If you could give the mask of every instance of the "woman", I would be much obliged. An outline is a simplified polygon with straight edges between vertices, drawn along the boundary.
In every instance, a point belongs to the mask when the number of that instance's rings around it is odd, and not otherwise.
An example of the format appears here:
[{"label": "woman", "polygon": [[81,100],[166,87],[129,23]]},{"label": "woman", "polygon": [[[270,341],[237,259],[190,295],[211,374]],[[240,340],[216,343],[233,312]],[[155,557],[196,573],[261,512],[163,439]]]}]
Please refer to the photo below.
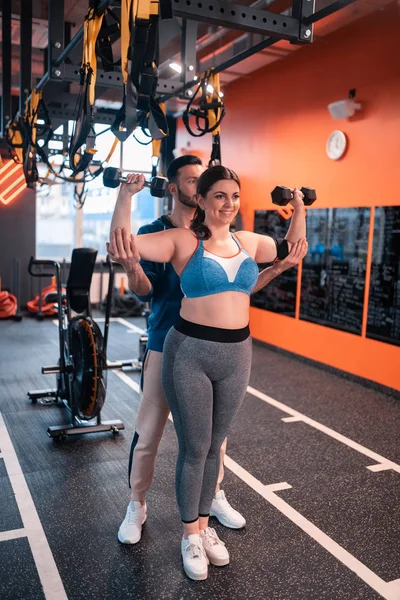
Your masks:
[{"label": "woman", "polygon": [[[164,346],[163,365],[163,387],[173,417],[179,445],[176,473],[176,493],[184,531],[181,547],[184,570],[192,580],[206,580],[208,562],[221,567],[229,563],[229,555],[225,545],[208,525],[208,519],[219,470],[219,450],[244,397],[250,376],[252,346],[248,324],[250,294],[258,278],[258,263],[267,263],[286,256],[294,243],[305,236],[305,212],[301,191],[293,189],[293,216],[285,241],[246,231],[230,234],[229,227],[240,208],[240,181],[232,170],[219,166],[209,167],[200,177],[197,186],[198,207],[190,230],[178,228],[134,238],[124,229],[113,230],[107,249],[110,257],[128,269],[136,248],[143,259],[158,262],[171,262],[180,278],[184,297],[178,323],[168,333]],[[143,185],[143,176],[131,176],[130,183],[138,183],[138,192]]]}]

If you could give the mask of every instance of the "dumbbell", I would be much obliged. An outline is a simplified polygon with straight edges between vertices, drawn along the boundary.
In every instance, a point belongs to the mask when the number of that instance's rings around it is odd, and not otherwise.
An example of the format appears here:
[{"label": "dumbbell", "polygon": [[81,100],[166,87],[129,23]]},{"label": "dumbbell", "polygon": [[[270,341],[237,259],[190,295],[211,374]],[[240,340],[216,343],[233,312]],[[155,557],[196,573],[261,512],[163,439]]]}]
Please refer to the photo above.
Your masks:
[{"label": "dumbbell", "polygon": [[[116,188],[122,183],[126,183],[127,181],[126,177],[123,177],[120,169],[112,167],[108,167],[104,170],[103,177],[103,182],[104,186],[112,188]],[[156,176],[151,179],[151,181],[145,181],[144,186],[150,189],[150,194],[155,197],[163,198],[166,194],[167,189],[168,185],[168,180],[163,177]]]},{"label": "dumbbell", "polygon": [[[273,203],[280,206],[284,206],[288,204],[292,199],[293,195],[290,189],[284,186],[276,186],[271,193]],[[303,193],[304,197],[303,201],[304,205],[308,206],[314,203],[317,198],[315,189],[306,187],[302,187],[300,191]]]}]

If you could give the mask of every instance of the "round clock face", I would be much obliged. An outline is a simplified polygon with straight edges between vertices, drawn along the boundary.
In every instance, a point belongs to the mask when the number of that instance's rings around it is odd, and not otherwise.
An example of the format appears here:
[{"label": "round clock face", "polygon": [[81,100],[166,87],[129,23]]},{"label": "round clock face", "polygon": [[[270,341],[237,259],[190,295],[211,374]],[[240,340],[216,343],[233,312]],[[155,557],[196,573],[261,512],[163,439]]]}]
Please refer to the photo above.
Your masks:
[{"label": "round clock face", "polygon": [[333,160],[337,160],[342,157],[346,149],[347,144],[347,140],[345,134],[339,130],[334,130],[330,135],[327,142],[326,147],[326,152],[328,157]]}]

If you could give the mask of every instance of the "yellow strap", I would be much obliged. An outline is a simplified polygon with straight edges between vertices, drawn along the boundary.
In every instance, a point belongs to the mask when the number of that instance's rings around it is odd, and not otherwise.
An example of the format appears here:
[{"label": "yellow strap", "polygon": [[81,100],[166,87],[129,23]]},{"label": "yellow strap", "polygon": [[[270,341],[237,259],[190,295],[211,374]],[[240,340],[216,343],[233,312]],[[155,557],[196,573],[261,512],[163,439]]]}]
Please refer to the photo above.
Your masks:
[{"label": "yellow strap", "polygon": [[115,137],[115,138],[112,145],[110,150],[104,162],[108,163],[110,160],[119,142],[119,139]]},{"label": "yellow strap", "polygon": [[128,51],[130,43],[131,29],[132,24],[138,19],[148,20],[151,15],[159,15],[159,0],[121,0],[121,72],[122,70],[124,84],[127,84],[129,67],[128,64]]},{"label": "yellow strap", "polygon": [[29,105],[26,108],[26,117],[28,121],[31,131],[31,136],[33,144],[35,144],[37,136],[36,123],[38,115],[38,109],[42,96],[42,92],[40,91],[33,90],[31,94]]},{"label": "yellow strap", "polygon": [[[207,92],[207,103],[218,102],[220,101],[220,84],[219,73],[211,72],[209,79],[209,83],[213,88],[213,92]],[[217,114],[214,109],[209,110],[208,114],[210,128],[214,126],[220,118],[221,114],[221,108],[217,108]],[[220,133],[220,125],[212,132],[213,137]]]},{"label": "yellow strap", "polygon": [[94,9],[89,9],[87,16],[85,17],[84,30],[83,55],[82,67],[87,69],[91,66],[93,73],[89,87],[89,102],[92,107],[95,100],[95,91],[97,67],[96,46],[97,38],[102,25],[103,15],[96,15]]},{"label": "yellow strap", "polygon": [[151,15],[159,15],[159,0],[138,0],[138,5],[135,19],[141,19],[148,20]]},{"label": "yellow strap", "polygon": [[15,147],[14,144],[17,146],[21,146],[23,142],[22,136],[19,130],[17,129],[11,129],[12,132],[11,143],[13,147],[13,150],[17,158],[18,163],[21,164],[23,163],[23,151],[22,147]]}]

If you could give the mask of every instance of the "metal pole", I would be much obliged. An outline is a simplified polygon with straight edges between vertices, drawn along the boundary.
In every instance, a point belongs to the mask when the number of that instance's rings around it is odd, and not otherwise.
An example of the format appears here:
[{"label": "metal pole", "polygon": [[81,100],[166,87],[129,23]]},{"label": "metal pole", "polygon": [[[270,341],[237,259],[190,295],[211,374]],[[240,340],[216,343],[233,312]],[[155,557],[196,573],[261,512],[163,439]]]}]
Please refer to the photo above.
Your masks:
[{"label": "metal pole", "polygon": [[26,99],[31,89],[31,75],[32,53],[32,0],[21,0],[20,31],[20,85],[19,108],[20,113],[23,114]]},{"label": "metal pole", "polygon": [[334,13],[351,4],[357,0],[339,0],[322,9],[309,16],[310,17],[303,18],[302,23],[305,25],[309,25],[318,21]]},{"label": "metal pole", "polygon": [[2,135],[4,136],[6,124],[11,117],[11,0],[3,0],[2,9],[2,96],[1,119],[0,128],[1,126]]},{"label": "metal pole", "polygon": [[[181,80],[184,85],[193,82],[196,74],[196,50],[197,28],[197,22],[186,19],[183,19],[182,24],[181,60],[182,66],[182,75]],[[186,92],[185,96],[188,96],[187,91]]]},{"label": "metal pole", "polygon": [[60,68],[53,71],[53,66],[63,51],[64,47],[64,35],[65,31],[64,20],[64,0],[49,0],[48,9],[48,36],[47,59],[47,72],[53,76],[60,77],[61,79],[62,72]]},{"label": "metal pole", "polygon": [[274,38],[270,37],[261,42],[254,46],[243,52],[238,54],[220,65],[217,66],[214,70],[215,73],[219,73],[235,65],[245,59],[270,46],[281,40],[278,38]]}]

